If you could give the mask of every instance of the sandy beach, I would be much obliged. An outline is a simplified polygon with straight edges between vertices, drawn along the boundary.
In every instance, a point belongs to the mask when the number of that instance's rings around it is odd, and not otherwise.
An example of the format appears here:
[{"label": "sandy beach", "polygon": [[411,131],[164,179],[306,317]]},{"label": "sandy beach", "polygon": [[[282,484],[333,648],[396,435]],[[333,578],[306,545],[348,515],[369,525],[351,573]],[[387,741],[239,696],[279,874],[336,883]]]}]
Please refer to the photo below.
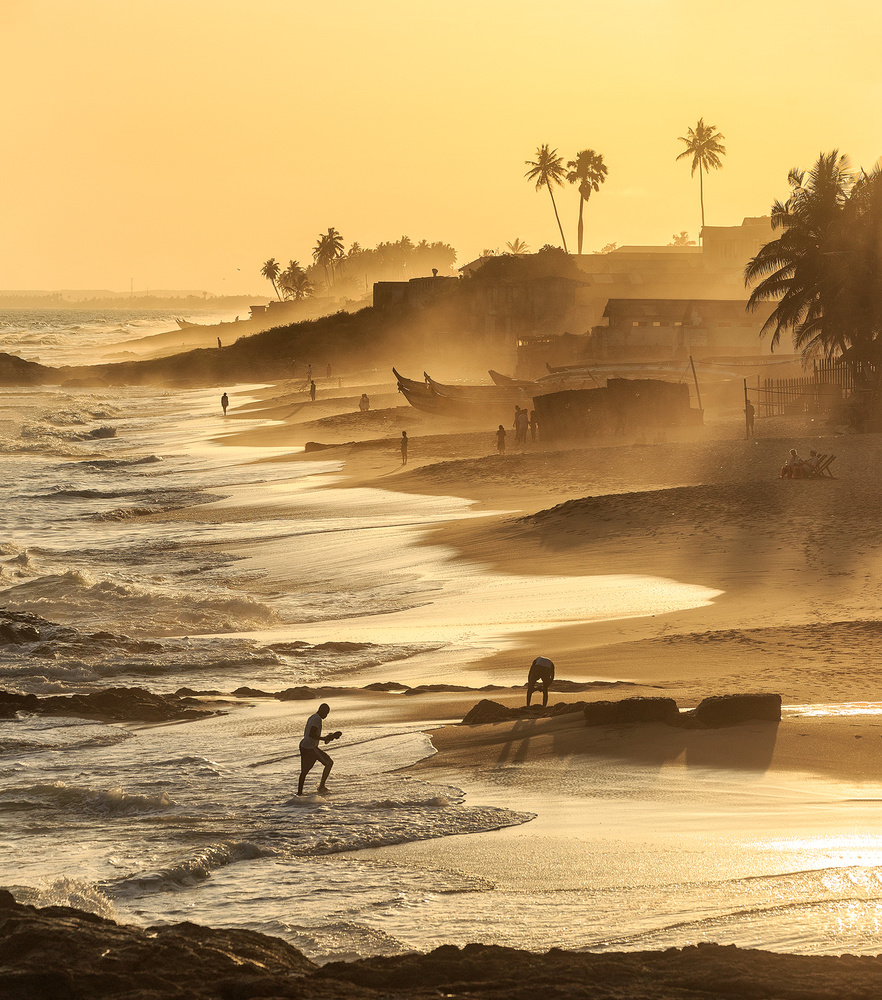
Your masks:
[{"label": "sandy beach", "polygon": [[[738,876],[836,863],[876,863],[879,850],[873,838],[842,846],[843,801],[861,801],[845,823],[874,827],[882,720],[876,700],[879,584],[874,571],[881,543],[874,524],[882,443],[877,435],[851,437],[782,418],[760,422],[757,440],[744,441],[739,414],[717,414],[702,431],[652,446],[613,439],[566,446],[531,443],[498,457],[492,430],[463,427],[399,406],[352,413],[360,385],[340,399],[330,390],[309,407],[290,386],[270,386],[240,414],[270,416],[275,424],[237,432],[235,403],[225,443],[279,449],[271,461],[340,460],[343,472],[329,477],[329,487],[468,499],[470,516],[450,517],[423,534],[419,544],[450,551],[491,578],[512,583],[482,590],[481,613],[489,621],[505,621],[504,640],[459,659],[445,679],[473,689],[490,681],[503,687],[485,696],[506,706],[522,705],[526,667],[539,652],[555,660],[558,679],[594,684],[585,691],[551,691],[550,704],[664,695],[690,709],[706,696],[760,692],[780,694],[785,708],[781,724],[755,723],[722,730],[683,730],[657,725],[586,727],[581,712],[481,726],[436,726],[435,719],[460,720],[482,695],[474,690],[375,701],[382,718],[425,723],[437,753],[409,770],[463,787],[471,800],[534,813],[534,822],[500,831],[359,852],[357,856],[478,875],[515,891],[599,887],[655,865],[657,879],[678,877],[664,860],[670,839],[763,841]],[[665,613],[642,614],[620,593],[600,614],[586,605],[582,621],[512,623],[504,604],[529,607],[531,580],[539,602],[545,582],[559,580],[561,600],[579,578],[659,580],[712,595]],[[777,478],[782,458],[791,445],[836,454],[836,480],[790,481]],[[235,506],[190,508],[176,516],[196,520],[249,514]],[[397,445],[402,428],[411,438],[409,463],[402,467]],[[410,626],[431,631],[432,612],[412,613]],[[710,876],[731,876],[732,864],[722,852]],[[260,517],[287,517],[268,500],[260,507]],[[804,801],[828,803],[807,822]],[[347,622],[334,634],[358,637],[360,625]],[[368,385],[372,397],[391,403],[395,396]],[[299,453],[308,440],[330,446]],[[781,847],[786,838],[800,840],[801,848]]]},{"label": "sandy beach", "polygon": [[[875,696],[879,541],[874,525],[881,440],[877,435],[850,436],[785,418],[759,422],[757,440],[744,441],[738,412],[713,412],[705,428],[650,445],[625,438],[516,446],[498,456],[493,429],[432,417],[404,406],[390,384],[366,374],[323,382],[314,404],[297,382],[236,387],[226,418],[201,394],[188,399],[204,438],[193,446],[210,490],[151,509],[123,494],[106,500],[109,515],[183,554],[185,589],[148,607],[158,658],[122,656],[120,666],[174,703],[175,661],[197,654],[211,671],[187,674],[189,707],[219,714],[145,727],[138,700],[121,690],[124,732],[139,738],[113,760],[130,769],[176,768],[168,794],[161,774],[131,815],[114,766],[96,756],[94,788],[69,787],[91,809],[120,809],[150,839],[151,809],[188,844],[196,802],[200,828],[192,849],[148,857],[121,855],[112,823],[95,827],[106,839],[83,868],[88,880],[106,888],[127,920],[186,921],[279,935],[336,976],[389,985],[397,972],[335,961],[478,943],[534,955],[555,948],[606,955],[625,971],[632,955],[652,953],[650,969],[673,953],[678,976],[711,966],[760,968],[753,948],[789,957],[878,952],[879,761],[882,715]],[[292,797],[293,738],[318,700],[330,703],[332,727],[343,729],[328,799]],[[753,718],[719,729],[693,723],[688,713],[707,697],[756,693],[781,696],[780,723]],[[680,710],[677,723],[585,724],[592,702],[672,698]],[[786,482],[777,474],[790,446],[836,454],[835,480]],[[548,709],[523,710],[527,665],[540,653],[557,664]],[[183,447],[184,481],[191,484],[188,422],[164,424],[163,439]],[[833,995],[853,969],[825,966],[817,996]],[[500,722],[462,724],[482,700],[499,705]],[[445,954],[441,987],[466,971],[467,954]],[[139,594],[134,588],[120,602],[136,636]],[[67,893],[94,913],[108,914],[108,900]],[[289,904],[304,883],[310,885],[310,916]],[[35,851],[27,883],[53,861]],[[559,969],[561,997],[581,990]],[[401,464],[401,431],[410,437],[409,462]],[[735,950],[687,952],[706,941]],[[16,927],[42,917],[15,910]],[[19,889],[20,902],[54,899]],[[74,927],[72,950],[91,940]],[[367,414],[357,408],[362,391],[373,401]],[[40,610],[39,590],[20,610]],[[506,979],[489,955],[495,987]],[[126,648],[127,636],[98,633]],[[99,585],[73,579],[87,595]],[[233,801],[236,825],[223,831]],[[542,976],[559,960],[545,955]]]}]

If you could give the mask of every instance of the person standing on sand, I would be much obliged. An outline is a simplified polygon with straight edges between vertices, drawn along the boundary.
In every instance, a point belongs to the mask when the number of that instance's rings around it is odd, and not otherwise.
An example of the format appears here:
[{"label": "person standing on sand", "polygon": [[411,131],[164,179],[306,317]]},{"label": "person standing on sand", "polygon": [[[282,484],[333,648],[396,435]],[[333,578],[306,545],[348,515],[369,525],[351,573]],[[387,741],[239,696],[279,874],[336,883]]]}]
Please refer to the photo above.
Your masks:
[{"label": "person standing on sand", "polygon": [[537,435],[538,423],[537,415],[535,410],[531,410],[529,416],[529,426],[531,437],[531,442],[535,443]]},{"label": "person standing on sand", "polygon": [[223,412],[225,417],[229,403],[228,395],[225,391],[220,398],[220,402]]},{"label": "person standing on sand", "polygon": [[221,340],[218,336],[217,341],[217,345],[218,349],[221,349],[222,345]]},{"label": "person standing on sand", "polygon": [[502,424],[500,424],[496,433],[497,441],[497,450],[499,454],[504,455],[505,453],[505,446],[506,432]]},{"label": "person standing on sand", "polygon": [[333,765],[333,761],[327,753],[319,748],[319,742],[327,743],[340,737],[339,732],[322,737],[322,722],[328,716],[330,709],[328,705],[323,702],[314,714],[310,716],[306,723],[303,737],[300,742],[299,747],[301,759],[301,771],[299,779],[297,795],[302,796],[304,783],[308,774],[317,761],[323,763],[324,769],[317,791],[321,793],[326,792],[326,782]]},{"label": "person standing on sand", "polygon": [[754,425],[755,409],[752,403],[748,399],[744,409],[746,420],[746,437],[751,439],[754,435]]},{"label": "person standing on sand", "polygon": [[521,409],[519,405],[515,405],[514,421],[512,426],[515,431],[515,443],[520,444],[520,421]]},{"label": "person standing on sand", "polygon": [[406,465],[408,460],[408,439],[406,431],[402,431],[401,443],[400,444],[402,461],[402,465]]},{"label": "person standing on sand", "polygon": [[315,402],[316,396],[316,385],[314,381],[310,380],[309,390],[311,401]]},{"label": "person standing on sand", "polygon": [[359,408],[361,412],[367,412],[370,407],[370,402],[369,398],[366,393],[362,393],[359,403]]},{"label": "person standing on sand", "polygon": [[330,363],[328,363],[326,367],[326,378],[330,380],[332,372],[332,367]]},{"label": "person standing on sand", "polygon": [[538,656],[533,661],[529,671],[527,684],[526,705],[530,707],[532,695],[537,686],[541,686],[543,697],[542,706],[547,706],[549,688],[554,679],[555,666],[551,660],[542,656]]}]

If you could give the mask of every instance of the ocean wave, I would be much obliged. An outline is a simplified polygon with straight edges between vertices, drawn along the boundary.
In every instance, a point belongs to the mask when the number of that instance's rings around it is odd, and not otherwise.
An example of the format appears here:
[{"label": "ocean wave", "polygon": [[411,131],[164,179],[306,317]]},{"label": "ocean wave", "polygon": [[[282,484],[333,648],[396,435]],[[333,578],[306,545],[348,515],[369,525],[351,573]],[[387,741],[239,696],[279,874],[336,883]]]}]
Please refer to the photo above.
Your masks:
[{"label": "ocean wave", "polygon": [[3,791],[0,796],[19,802],[32,803],[35,808],[52,807],[75,813],[97,813],[103,816],[124,816],[170,810],[177,805],[164,790],[151,795],[127,793],[120,785],[101,790],[57,781],[12,788]]},{"label": "ocean wave", "polygon": [[213,871],[238,862],[271,856],[275,853],[272,849],[247,841],[227,841],[209,845],[194,853],[175,860],[171,864],[153,871],[135,874],[101,883],[103,891],[112,898],[140,895],[146,892],[161,892],[190,887],[208,879]]},{"label": "ocean wave", "polygon": [[154,454],[137,458],[123,459],[88,459],[77,464],[96,471],[110,470],[120,468],[120,469],[147,464],[152,464],[164,461],[161,457]]},{"label": "ocean wave", "polygon": [[273,608],[247,595],[215,590],[208,586],[196,589],[191,580],[186,591],[170,582],[143,582],[117,577],[103,577],[81,568],[71,568],[61,573],[50,574],[12,585],[2,593],[8,610],[40,616],[48,610],[54,617],[76,621],[89,620],[96,629],[130,632],[142,636],[174,635],[193,630],[207,632],[233,632],[250,630],[278,623],[281,617]]},{"label": "ocean wave", "polygon": [[70,907],[100,916],[107,919],[118,920],[119,916],[111,900],[93,884],[77,879],[62,877],[47,885],[39,887],[21,886],[13,886],[7,887],[19,903],[42,908],[52,906]]}]

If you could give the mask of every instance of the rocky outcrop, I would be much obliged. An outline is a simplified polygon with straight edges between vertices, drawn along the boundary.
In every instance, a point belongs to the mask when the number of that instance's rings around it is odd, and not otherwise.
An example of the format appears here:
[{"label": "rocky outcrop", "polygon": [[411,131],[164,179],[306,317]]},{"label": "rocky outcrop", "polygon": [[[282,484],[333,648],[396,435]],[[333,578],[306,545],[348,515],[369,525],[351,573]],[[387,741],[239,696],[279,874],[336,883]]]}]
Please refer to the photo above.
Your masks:
[{"label": "rocky outcrop", "polygon": [[688,1000],[767,1000],[771,997],[795,1000],[875,1000],[882,995],[882,957],[797,956],[708,944],[658,952],[602,953],[570,952],[552,948],[546,955],[490,945],[442,946],[431,952],[330,963],[320,968],[283,940],[246,930],[216,930],[189,923],[142,929],[65,907],[36,908],[17,904],[10,893],[0,890],[0,995],[5,1000],[275,1000],[436,1000],[440,996],[494,1000]]},{"label": "rocky outcrop", "polygon": [[630,723],[659,723],[676,726],[680,723],[680,714],[677,704],[673,699],[660,697],[632,698],[615,701],[601,701],[586,704],[583,710],[587,726],[612,725]]},{"label": "rocky outcrop", "polygon": [[121,998],[169,998],[189,1000],[211,997],[294,997],[293,983],[317,967],[285,941],[246,930],[215,930],[188,923],[144,929],[117,924],[110,920],[66,907],[37,908],[16,904],[11,894],[0,889],[0,995],[6,1000]]},{"label": "rocky outcrop", "polygon": [[753,721],[779,722],[781,718],[781,697],[777,694],[732,694],[730,695],[709,697],[702,700],[696,708],[683,714],[684,720],[690,720],[703,726],[711,728],[738,725]]},{"label": "rocky outcrop", "polygon": [[139,721],[160,722],[201,718],[218,713],[199,708],[195,700],[174,695],[155,694],[141,688],[110,688],[101,691],[85,694],[41,697],[31,694],[22,694],[0,691],[0,718],[11,718],[18,712],[54,716],[69,716],[107,721]]},{"label": "rocky outcrop", "polygon": [[51,383],[60,381],[55,370],[34,362],[30,362],[8,353],[0,353],[0,385],[37,385]]},{"label": "rocky outcrop", "polygon": [[486,699],[477,703],[462,720],[463,724],[486,725],[521,718],[542,718],[577,712],[583,712],[587,726],[658,723],[680,728],[715,728],[757,721],[779,722],[781,717],[781,696],[776,694],[755,694],[706,697],[695,709],[681,712],[673,699],[661,697],[638,697],[610,701],[558,703],[552,706],[541,707],[508,706]]}]

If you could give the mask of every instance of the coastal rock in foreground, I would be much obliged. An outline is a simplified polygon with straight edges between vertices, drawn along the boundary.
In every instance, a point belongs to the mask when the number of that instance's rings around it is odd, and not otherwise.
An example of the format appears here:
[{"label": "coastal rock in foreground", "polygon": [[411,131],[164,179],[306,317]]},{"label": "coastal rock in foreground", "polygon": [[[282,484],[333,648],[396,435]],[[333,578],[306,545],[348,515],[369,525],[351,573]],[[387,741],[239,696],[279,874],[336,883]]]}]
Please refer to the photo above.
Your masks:
[{"label": "coastal rock in foreground", "polygon": [[216,930],[189,923],[141,929],[66,907],[37,908],[17,904],[10,893],[0,889],[0,995],[6,1000],[317,1000],[437,1000],[438,995],[491,1000],[576,1000],[767,1000],[771,997],[797,1000],[875,1000],[882,995],[882,957],[831,957],[795,956],[709,944],[657,952],[603,953],[570,952],[554,949],[542,954],[489,945],[442,946],[427,954],[410,954],[317,966],[281,939],[245,930]]},{"label": "coastal rock in foreground", "polygon": [[294,996],[291,981],[317,968],[301,952],[279,939],[245,930],[215,930],[188,923],[144,930],[66,907],[36,908],[17,904],[11,894],[0,889],[0,995],[6,1000],[75,1000],[153,997],[200,1000],[204,997]]},{"label": "coastal rock in foreground", "polygon": [[586,704],[583,710],[587,725],[591,726],[612,725],[630,723],[660,723],[677,726],[680,720],[680,714],[676,701],[670,698],[660,697],[622,699],[618,701],[601,701]]},{"label": "coastal rock in foreground", "polygon": [[715,728],[742,724],[753,721],[781,722],[781,696],[777,694],[733,694],[704,698],[695,709],[684,714],[685,718],[692,719],[704,726]]}]

